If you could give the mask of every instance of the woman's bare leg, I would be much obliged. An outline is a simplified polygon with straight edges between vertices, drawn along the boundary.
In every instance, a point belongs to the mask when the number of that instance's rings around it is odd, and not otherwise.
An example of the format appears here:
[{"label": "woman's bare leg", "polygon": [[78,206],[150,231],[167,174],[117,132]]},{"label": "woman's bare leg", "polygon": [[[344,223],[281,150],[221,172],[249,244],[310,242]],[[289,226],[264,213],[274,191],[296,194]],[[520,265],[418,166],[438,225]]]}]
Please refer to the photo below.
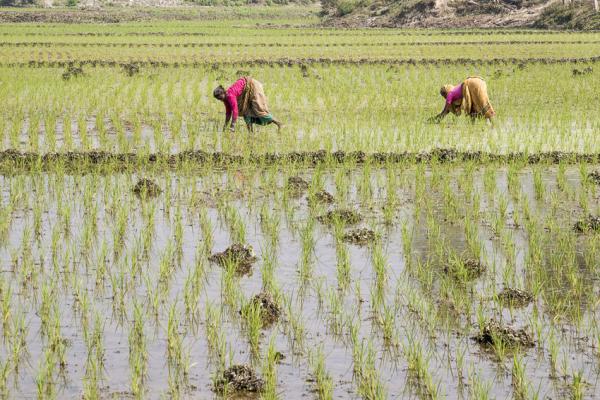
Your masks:
[{"label": "woman's bare leg", "polygon": [[271,122],[277,126],[278,131],[280,131],[283,125],[281,122],[275,119],[274,118]]}]

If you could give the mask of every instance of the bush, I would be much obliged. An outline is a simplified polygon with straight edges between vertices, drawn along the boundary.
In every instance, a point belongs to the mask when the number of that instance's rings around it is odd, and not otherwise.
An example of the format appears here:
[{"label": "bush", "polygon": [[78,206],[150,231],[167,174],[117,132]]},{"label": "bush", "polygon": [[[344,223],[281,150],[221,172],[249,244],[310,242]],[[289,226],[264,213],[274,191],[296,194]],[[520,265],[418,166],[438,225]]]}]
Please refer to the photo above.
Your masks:
[{"label": "bush", "polygon": [[339,16],[343,16],[351,13],[355,10],[360,7],[364,7],[368,5],[368,1],[364,0],[336,0],[335,3],[336,14]]}]

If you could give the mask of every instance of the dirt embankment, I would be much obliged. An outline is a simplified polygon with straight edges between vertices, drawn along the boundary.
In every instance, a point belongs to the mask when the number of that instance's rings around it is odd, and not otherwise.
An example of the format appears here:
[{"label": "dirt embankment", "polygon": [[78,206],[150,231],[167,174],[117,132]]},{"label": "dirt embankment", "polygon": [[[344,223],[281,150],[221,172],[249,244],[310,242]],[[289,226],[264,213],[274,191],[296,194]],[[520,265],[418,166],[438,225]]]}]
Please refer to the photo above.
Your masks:
[{"label": "dirt embankment", "polygon": [[591,2],[587,4],[567,5],[555,0],[391,0],[323,0],[323,11],[325,24],[340,27],[410,27],[433,28],[496,28],[500,27],[515,28],[565,29],[588,30],[600,29],[600,13],[595,12]]}]

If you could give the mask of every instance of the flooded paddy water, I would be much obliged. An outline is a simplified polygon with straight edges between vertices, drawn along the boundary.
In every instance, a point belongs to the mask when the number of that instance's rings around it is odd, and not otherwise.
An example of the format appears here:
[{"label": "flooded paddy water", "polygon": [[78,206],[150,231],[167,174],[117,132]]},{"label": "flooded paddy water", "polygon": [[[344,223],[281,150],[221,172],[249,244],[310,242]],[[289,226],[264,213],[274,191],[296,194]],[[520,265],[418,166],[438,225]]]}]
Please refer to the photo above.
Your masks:
[{"label": "flooded paddy water", "polygon": [[[307,167],[290,164],[277,167],[237,166],[169,171],[149,169],[143,173],[92,171],[69,173],[59,168],[0,176],[0,290],[2,319],[0,353],[0,388],[8,398],[80,398],[95,393],[102,398],[211,398],[218,396],[241,398],[337,398],[594,398],[598,385],[598,314],[600,235],[590,216],[598,216],[600,188],[593,178],[599,164],[433,163],[399,163],[386,166],[348,163]],[[225,369],[244,364],[256,375],[239,387],[222,380]]]},{"label": "flooded paddy water", "polygon": [[[197,8],[191,21],[171,20],[172,10],[140,15],[134,10],[118,23],[101,23],[88,10],[63,16],[57,7],[54,22],[8,23],[0,24],[0,308],[0,398],[39,399],[305,399],[588,399],[597,398],[600,333],[598,311],[600,244],[600,149],[597,105],[600,33],[521,30],[330,29],[322,27],[318,7],[253,7]],[[224,107],[211,96],[214,86],[227,85],[248,74],[263,83],[271,112],[286,125],[279,133],[272,125],[248,135],[239,122],[237,132],[222,132]],[[438,125],[429,121],[444,106],[439,87],[475,75],[485,78],[497,117],[493,126],[450,116]],[[20,21],[31,9],[5,13],[6,21]],[[547,87],[562,95],[548,97]]]}]

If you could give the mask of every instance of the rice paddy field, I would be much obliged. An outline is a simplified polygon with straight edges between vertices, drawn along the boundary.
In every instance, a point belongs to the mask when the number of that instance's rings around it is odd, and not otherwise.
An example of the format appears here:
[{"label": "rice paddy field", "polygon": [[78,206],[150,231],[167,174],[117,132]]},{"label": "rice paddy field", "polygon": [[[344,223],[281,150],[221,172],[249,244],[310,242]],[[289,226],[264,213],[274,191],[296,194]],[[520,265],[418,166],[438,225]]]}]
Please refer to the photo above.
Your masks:
[{"label": "rice paddy field", "polygon": [[[598,399],[600,363],[599,297],[600,293],[600,33],[517,30],[335,30],[320,26],[314,7],[204,9],[205,17],[194,21],[146,21],[109,24],[14,23],[0,26],[0,397],[14,399],[213,399]],[[221,132],[225,107],[211,97],[216,84],[228,85],[244,74],[263,82],[272,112],[286,125],[280,132],[268,125],[248,134],[240,123],[235,133]],[[497,116],[494,125],[448,115],[439,125],[427,121],[444,107],[438,88],[445,83],[459,84],[467,76],[484,76]]]}]

